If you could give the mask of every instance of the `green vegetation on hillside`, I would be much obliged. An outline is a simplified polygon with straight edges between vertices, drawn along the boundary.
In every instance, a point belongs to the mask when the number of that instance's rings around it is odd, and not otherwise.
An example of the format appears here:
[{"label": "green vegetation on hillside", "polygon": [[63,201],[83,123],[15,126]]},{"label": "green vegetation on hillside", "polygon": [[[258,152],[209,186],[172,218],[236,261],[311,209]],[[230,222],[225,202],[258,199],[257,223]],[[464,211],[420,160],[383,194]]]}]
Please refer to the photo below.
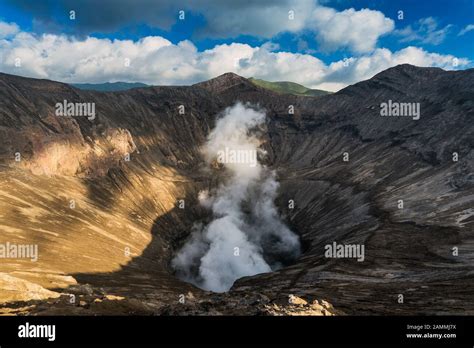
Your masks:
[{"label": "green vegetation on hillside", "polygon": [[327,91],[315,89],[311,89],[297,83],[284,81],[280,82],[271,82],[259,79],[251,78],[249,80],[256,85],[260,87],[264,88],[280,93],[297,95],[302,96],[319,96],[328,94],[332,93]]}]

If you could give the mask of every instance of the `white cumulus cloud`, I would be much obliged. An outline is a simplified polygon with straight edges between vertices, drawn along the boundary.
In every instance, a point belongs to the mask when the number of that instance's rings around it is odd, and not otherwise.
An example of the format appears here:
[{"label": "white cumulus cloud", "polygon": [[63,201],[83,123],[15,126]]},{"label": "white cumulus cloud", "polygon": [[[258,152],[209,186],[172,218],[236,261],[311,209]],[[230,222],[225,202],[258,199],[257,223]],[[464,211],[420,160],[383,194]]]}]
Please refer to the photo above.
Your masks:
[{"label": "white cumulus cloud", "polygon": [[19,28],[17,24],[13,23],[9,23],[3,22],[0,21],[0,39],[8,37],[17,33],[18,31],[19,33]]},{"label": "white cumulus cloud", "polygon": [[394,21],[385,17],[383,13],[367,9],[357,11],[352,8],[339,12],[331,8],[320,6],[314,10],[309,26],[312,26],[316,32],[316,37],[323,49],[332,51],[342,47],[348,48],[356,52],[368,52],[373,50],[379,37],[388,33],[394,29]]},{"label": "white cumulus cloud", "polygon": [[378,48],[371,52],[327,64],[313,55],[278,51],[278,46],[270,42],[256,47],[247,44],[237,43],[217,45],[207,50],[199,51],[191,41],[186,40],[175,44],[162,37],[156,36],[145,37],[137,41],[127,40],[114,40],[89,37],[78,39],[64,35],[46,34],[39,36],[19,31],[9,37],[0,41],[0,71],[18,75],[55,80],[70,83],[96,83],[121,81],[130,82],[142,82],[155,85],[174,85],[191,84],[211,78],[227,72],[233,72],[245,77],[254,77],[272,81],[293,81],[309,87],[334,91],[361,80],[370,78],[375,74],[397,64],[408,63],[420,66],[435,66],[447,69],[462,68],[470,64],[469,60],[446,54],[432,53],[416,47],[408,47],[395,52],[385,48]]}]

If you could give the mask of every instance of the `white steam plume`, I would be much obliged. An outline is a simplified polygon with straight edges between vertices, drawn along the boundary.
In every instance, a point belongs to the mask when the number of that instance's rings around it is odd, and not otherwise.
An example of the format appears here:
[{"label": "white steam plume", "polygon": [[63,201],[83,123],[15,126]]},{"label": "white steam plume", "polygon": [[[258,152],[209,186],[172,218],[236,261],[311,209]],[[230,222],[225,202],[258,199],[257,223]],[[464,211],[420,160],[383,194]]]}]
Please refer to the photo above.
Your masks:
[{"label": "white steam plume", "polygon": [[202,205],[211,209],[213,214],[213,220],[207,225],[195,224],[190,239],[171,262],[179,277],[207,290],[222,292],[229,290],[234,281],[242,277],[268,272],[281,267],[280,261],[294,259],[299,255],[300,245],[298,237],[281,222],[274,203],[277,193],[278,185],[275,174],[257,162],[257,154],[265,155],[264,151],[259,148],[260,142],[255,133],[265,120],[265,114],[250,107],[238,103],[224,111],[223,117],[218,120],[215,128],[210,134],[203,150],[206,161],[210,164],[224,166],[230,175],[229,179],[214,192],[200,192],[199,199]]}]

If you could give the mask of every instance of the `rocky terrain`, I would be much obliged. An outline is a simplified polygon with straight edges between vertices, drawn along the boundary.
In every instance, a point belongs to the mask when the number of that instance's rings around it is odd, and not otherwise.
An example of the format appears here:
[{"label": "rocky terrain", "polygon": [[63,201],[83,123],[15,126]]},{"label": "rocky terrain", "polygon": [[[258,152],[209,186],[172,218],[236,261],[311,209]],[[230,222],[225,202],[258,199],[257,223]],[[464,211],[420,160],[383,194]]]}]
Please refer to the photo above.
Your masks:
[{"label": "rocky terrain", "polygon": [[[140,88],[116,92],[83,91],[61,83],[0,74],[0,243],[38,244],[39,260],[0,258],[0,314],[62,314],[267,315],[474,314],[474,70],[455,71],[400,65],[333,94],[315,97],[276,94],[232,73],[193,86]],[[218,168],[205,168],[200,149],[220,112],[237,101],[249,102],[267,110],[267,123],[263,146],[268,153],[264,164],[276,170],[281,187],[277,203],[285,222],[300,236],[304,251],[296,262],[277,271],[239,279],[228,293],[208,293],[174,277],[169,261],[188,236],[193,223],[207,215],[197,201],[198,191],[217,186],[223,174]],[[92,122],[85,117],[56,117],[54,104],[64,101],[95,103],[97,116]],[[388,101],[420,103],[421,113],[419,121],[408,117],[380,117],[380,105]],[[325,245],[334,243],[365,245],[365,260],[325,258]],[[294,209],[289,208],[289,200],[294,201]]]}]

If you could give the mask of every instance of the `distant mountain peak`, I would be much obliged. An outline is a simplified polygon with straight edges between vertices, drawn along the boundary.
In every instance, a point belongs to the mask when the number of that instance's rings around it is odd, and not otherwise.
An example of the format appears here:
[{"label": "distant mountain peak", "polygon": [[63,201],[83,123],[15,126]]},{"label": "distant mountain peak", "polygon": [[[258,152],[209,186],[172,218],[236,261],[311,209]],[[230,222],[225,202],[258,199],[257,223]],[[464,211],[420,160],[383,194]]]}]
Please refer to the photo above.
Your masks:
[{"label": "distant mountain peak", "polygon": [[238,85],[241,85],[255,88],[255,86],[247,79],[232,72],[228,72],[223,74],[209,80],[195,84],[195,86],[199,86],[204,88],[212,92],[218,93]]},{"label": "distant mountain peak", "polygon": [[412,76],[419,75],[417,76],[424,75],[437,75],[447,72],[439,67],[421,67],[409,64],[400,64],[389,68],[375,75],[374,78],[382,77],[387,76],[392,76],[396,75],[400,76],[407,75]]},{"label": "distant mountain peak", "polygon": [[208,80],[204,82],[224,83],[233,82],[237,82],[248,81],[247,79],[239,75],[232,72],[227,72],[216,77]]},{"label": "distant mountain peak", "polygon": [[216,79],[223,79],[223,78],[227,79],[231,78],[232,79],[245,79],[245,78],[235,73],[231,72],[227,72],[225,73],[220,75],[215,78]]}]

